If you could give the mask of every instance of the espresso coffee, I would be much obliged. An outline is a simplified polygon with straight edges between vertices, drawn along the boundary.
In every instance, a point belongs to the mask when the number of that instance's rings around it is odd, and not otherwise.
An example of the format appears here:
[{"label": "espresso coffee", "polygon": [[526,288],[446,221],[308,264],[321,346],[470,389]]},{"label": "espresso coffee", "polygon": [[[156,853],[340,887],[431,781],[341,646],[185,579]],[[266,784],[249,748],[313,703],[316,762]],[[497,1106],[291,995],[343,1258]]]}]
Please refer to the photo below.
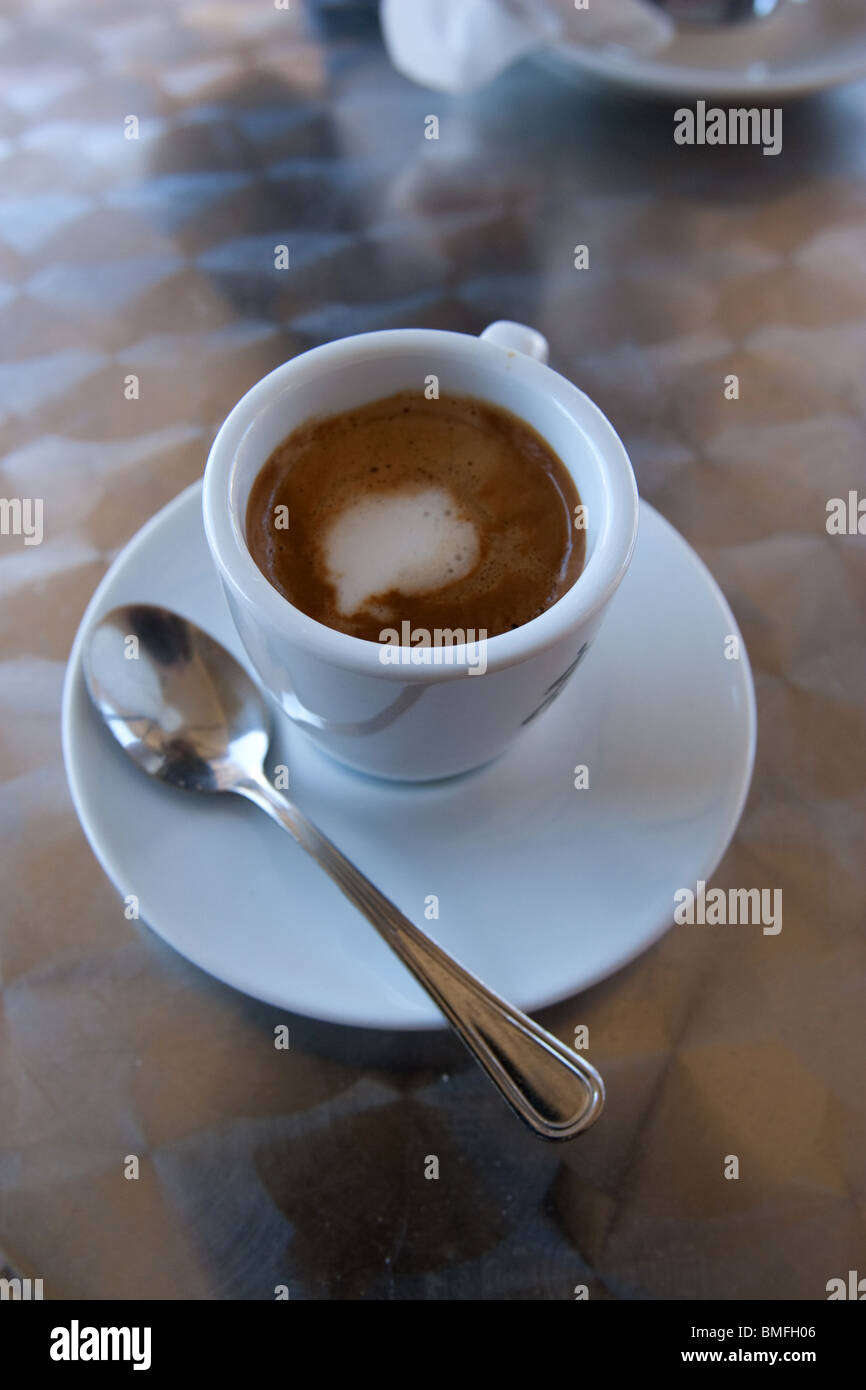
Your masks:
[{"label": "espresso coffee", "polygon": [[412,390],[300,426],[276,448],[253,483],[246,514],[246,539],[253,559],[272,585],[303,613],[340,632],[377,642],[383,630],[409,622],[411,629],[429,633],[469,629],[492,637],[525,624],[555,603],[576,581],[585,561],[585,531],[579,522],[580,499],[571,476],[555,453],[533,429],[506,410],[477,399],[447,396],[432,401]]}]

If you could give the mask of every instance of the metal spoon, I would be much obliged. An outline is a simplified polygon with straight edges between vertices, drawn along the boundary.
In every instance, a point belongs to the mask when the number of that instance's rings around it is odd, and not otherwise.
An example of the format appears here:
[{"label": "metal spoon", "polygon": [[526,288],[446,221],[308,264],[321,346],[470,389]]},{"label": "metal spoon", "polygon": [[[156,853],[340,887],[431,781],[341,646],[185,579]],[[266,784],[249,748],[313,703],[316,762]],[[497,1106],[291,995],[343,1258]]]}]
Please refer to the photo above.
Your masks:
[{"label": "metal spoon", "polygon": [[202,792],[233,792],[253,802],[294,837],[374,926],[440,1008],[459,1036],[511,1107],[537,1134],[549,1139],[569,1139],[591,1125],[600,1113],[605,1099],[602,1079],[591,1065],[474,978],[408,920],[267,778],[262,768],[272,736],[266,702],[245,670],[223,647],[188,620],[165,608],[135,604],[114,609],[102,618],[91,633],[84,655],[85,678],[91,698],[111,731],[133,761],[148,774],[175,787]]}]

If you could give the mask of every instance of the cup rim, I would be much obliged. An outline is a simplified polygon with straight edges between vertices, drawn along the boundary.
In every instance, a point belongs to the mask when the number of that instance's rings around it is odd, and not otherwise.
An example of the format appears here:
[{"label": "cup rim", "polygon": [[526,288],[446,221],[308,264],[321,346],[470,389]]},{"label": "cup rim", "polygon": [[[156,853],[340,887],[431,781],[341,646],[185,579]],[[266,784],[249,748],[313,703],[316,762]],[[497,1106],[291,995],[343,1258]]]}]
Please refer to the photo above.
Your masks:
[{"label": "cup rim", "polygon": [[286,390],[297,391],[305,378],[325,368],[357,364],[369,356],[432,346],[459,359],[468,356],[500,357],[502,370],[518,374],[527,386],[547,399],[550,410],[566,413],[592,446],[606,497],[605,514],[592,551],[575,583],[549,608],[519,628],[485,639],[486,672],[513,666],[557,643],[570,630],[581,627],[606,605],[625,573],[635,546],[638,522],[638,492],[631,464],[622,441],[606,416],[579,388],[544,363],[474,335],[434,329],[387,329],[346,337],[310,349],[280,365],[254,384],[235,404],[217,433],[208,455],[203,484],[203,519],[207,541],[222,581],[235,599],[255,608],[290,641],[342,670],[406,682],[447,680],[465,674],[476,644],[454,645],[450,660],[439,664],[386,664],[381,660],[382,645],[334,630],[299,610],[273,586],[256,565],[245,542],[244,519],[237,515],[236,456],[245,437]]}]

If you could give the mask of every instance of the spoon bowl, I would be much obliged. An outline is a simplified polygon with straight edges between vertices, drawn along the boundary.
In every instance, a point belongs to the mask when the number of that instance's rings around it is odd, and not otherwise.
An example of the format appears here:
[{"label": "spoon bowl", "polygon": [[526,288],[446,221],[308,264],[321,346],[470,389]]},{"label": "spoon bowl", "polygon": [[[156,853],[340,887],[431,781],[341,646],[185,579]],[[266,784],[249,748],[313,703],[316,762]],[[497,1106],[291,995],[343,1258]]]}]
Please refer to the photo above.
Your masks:
[{"label": "spoon bowl", "polygon": [[271,719],[265,700],[242,666],[222,646],[196,626],[170,610],[150,605],[132,605],[115,608],[98,623],[85,650],[83,667],[90,696],[112,733],[135,763],[151,776],[185,790],[215,792],[229,790],[239,776],[258,773],[270,743]]}]

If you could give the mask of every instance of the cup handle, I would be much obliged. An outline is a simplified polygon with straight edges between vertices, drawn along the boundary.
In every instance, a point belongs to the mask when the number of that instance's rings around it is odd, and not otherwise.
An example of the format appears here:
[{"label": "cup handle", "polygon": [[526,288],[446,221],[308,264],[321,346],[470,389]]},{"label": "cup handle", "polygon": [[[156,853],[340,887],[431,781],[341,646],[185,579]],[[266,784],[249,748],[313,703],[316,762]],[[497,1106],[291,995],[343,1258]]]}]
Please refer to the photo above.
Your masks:
[{"label": "cup handle", "polygon": [[500,320],[490,324],[480,335],[482,341],[488,342],[509,352],[519,352],[544,364],[549,362],[549,348],[546,338],[536,330],[526,325],[514,321]]}]

